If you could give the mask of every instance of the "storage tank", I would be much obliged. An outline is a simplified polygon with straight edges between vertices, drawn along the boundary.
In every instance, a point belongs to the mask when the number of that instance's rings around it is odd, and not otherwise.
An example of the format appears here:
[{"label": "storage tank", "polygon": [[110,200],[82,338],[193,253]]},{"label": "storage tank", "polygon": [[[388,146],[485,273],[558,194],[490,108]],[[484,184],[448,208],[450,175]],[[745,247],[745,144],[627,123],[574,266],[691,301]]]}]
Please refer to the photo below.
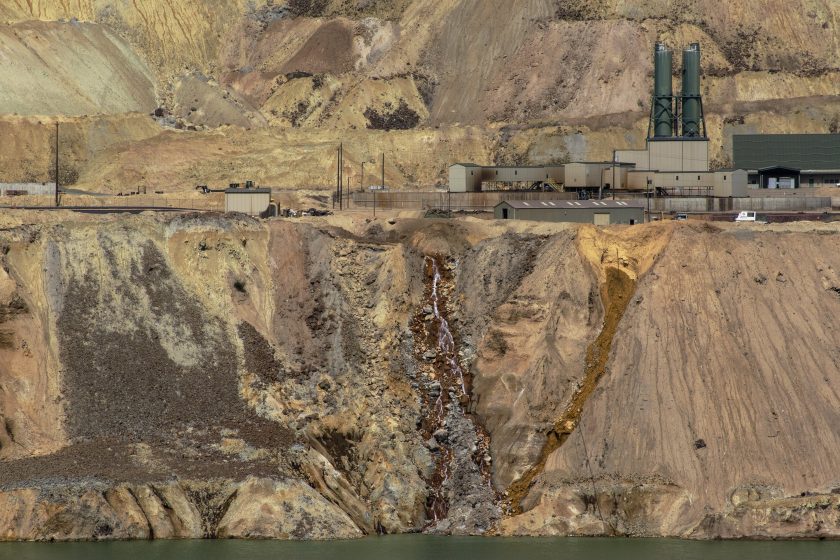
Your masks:
[{"label": "storage tank", "polygon": [[673,53],[664,43],[656,43],[654,55],[654,100],[653,109],[654,137],[670,137],[674,136],[673,123],[673,90],[672,85]]},{"label": "storage tank", "polygon": [[682,90],[682,137],[699,137],[701,133],[702,108],[700,95],[700,47],[699,43],[693,43],[683,51]]}]

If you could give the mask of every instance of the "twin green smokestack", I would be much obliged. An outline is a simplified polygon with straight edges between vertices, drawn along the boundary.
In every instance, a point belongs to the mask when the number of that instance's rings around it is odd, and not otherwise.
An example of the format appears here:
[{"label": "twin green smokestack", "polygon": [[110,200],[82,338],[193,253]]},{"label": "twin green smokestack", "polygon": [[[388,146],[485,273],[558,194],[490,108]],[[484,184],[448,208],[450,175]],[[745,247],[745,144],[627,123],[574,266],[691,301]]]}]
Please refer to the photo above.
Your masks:
[{"label": "twin green smokestack", "polygon": [[673,68],[673,53],[664,43],[656,43],[654,51],[654,94],[652,108],[653,138],[683,137],[688,138],[705,138],[705,126],[700,88],[700,47],[698,43],[692,44],[683,51],[682,92],[679,96],[674,96],[672,80]]}]

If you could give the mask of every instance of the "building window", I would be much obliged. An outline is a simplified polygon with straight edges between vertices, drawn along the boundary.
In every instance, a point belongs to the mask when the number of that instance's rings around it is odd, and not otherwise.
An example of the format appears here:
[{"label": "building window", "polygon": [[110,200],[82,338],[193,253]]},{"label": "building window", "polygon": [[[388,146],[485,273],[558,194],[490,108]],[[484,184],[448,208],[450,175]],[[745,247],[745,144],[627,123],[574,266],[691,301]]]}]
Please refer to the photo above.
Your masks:
[{"label": "building window", "polygon": [[474,174],[474,171],[471,171],[471,176],[475,175]]},{"label": "building window", "polygon": [[727,180],[727,176],[725,174],[723,177],[724,182],[725,181]]},{"label": "building window", "polygon": [[518,171],[516,169],[515,171],[515,175],[518,175]]},{"label": "building window", "polygon": [[677,175],[675,180],[678,181],[679,181],[679,175],[678,177]]},{"label": "building window", "polygon": [[698,182],[699,181],[701,180],[701,176],[698,175],[697,178]]}]

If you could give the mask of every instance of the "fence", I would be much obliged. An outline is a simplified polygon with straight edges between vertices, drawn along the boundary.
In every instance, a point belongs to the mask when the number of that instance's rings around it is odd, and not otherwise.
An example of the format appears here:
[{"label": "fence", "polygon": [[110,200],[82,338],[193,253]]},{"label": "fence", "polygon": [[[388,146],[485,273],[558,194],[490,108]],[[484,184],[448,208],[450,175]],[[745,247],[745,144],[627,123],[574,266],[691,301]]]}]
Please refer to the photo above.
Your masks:
[{"label": "fence", "polygon": [[33,195],[55,195],[55,183],[0,183],[0,196]]},{"label": "fence", "polygon": [[[60,198],[60,206],[67,208],[112,208],[119,207],[142,208],[163,208],[224,211],[224,202],[223,195],[215,193],[205,195],[183,196],[173,195],[98,196],[63,194]],[[11,196],[0,198],[0,206],[13,208],[30,207],[52,207],[56,204],[53,196],[33,195]]]},{"label": "fence", "polygon": [[353,193],[350,197],[350,207],[363,208],[373,208],[375,199],[376,208],[387,209],[412,210],[425,210],[438,209],[456,211],[490,211],[502,201],[521,200],[533,201],[564,200],[577,200],[577,193],[565,193],[534,191],[503,191],[456,193],[433,191],[435,192],[375,192]]},{"label": "fence", "polygon": [[653,198],[650,202],[651,211],[660,212],[694,212],[698,213],[711,212],[733,212],[748,211],[771,212],[796,212],[832,209],[832,197],[811,197],[779,198],[769,197],[767,198]]}]

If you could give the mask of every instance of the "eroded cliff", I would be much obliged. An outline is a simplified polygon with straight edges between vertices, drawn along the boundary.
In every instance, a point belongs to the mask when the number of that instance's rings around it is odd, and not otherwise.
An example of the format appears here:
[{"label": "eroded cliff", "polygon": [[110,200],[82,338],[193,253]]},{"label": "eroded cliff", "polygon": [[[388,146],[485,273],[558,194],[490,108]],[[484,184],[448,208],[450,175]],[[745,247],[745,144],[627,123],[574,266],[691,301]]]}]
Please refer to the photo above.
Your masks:
[{"label": "eroded cliff", "polygon": [[838,536],[835,464],[838,369],[836,347],[837,227],[829,225],[742,228],[668,224],[609,228],[464,220],[329,218],[297,223],[205,215],[108,219],[28,214],[0,232],[0,539],[232,538],[347,538],[380,532],[665,535],[698,538]]}]

